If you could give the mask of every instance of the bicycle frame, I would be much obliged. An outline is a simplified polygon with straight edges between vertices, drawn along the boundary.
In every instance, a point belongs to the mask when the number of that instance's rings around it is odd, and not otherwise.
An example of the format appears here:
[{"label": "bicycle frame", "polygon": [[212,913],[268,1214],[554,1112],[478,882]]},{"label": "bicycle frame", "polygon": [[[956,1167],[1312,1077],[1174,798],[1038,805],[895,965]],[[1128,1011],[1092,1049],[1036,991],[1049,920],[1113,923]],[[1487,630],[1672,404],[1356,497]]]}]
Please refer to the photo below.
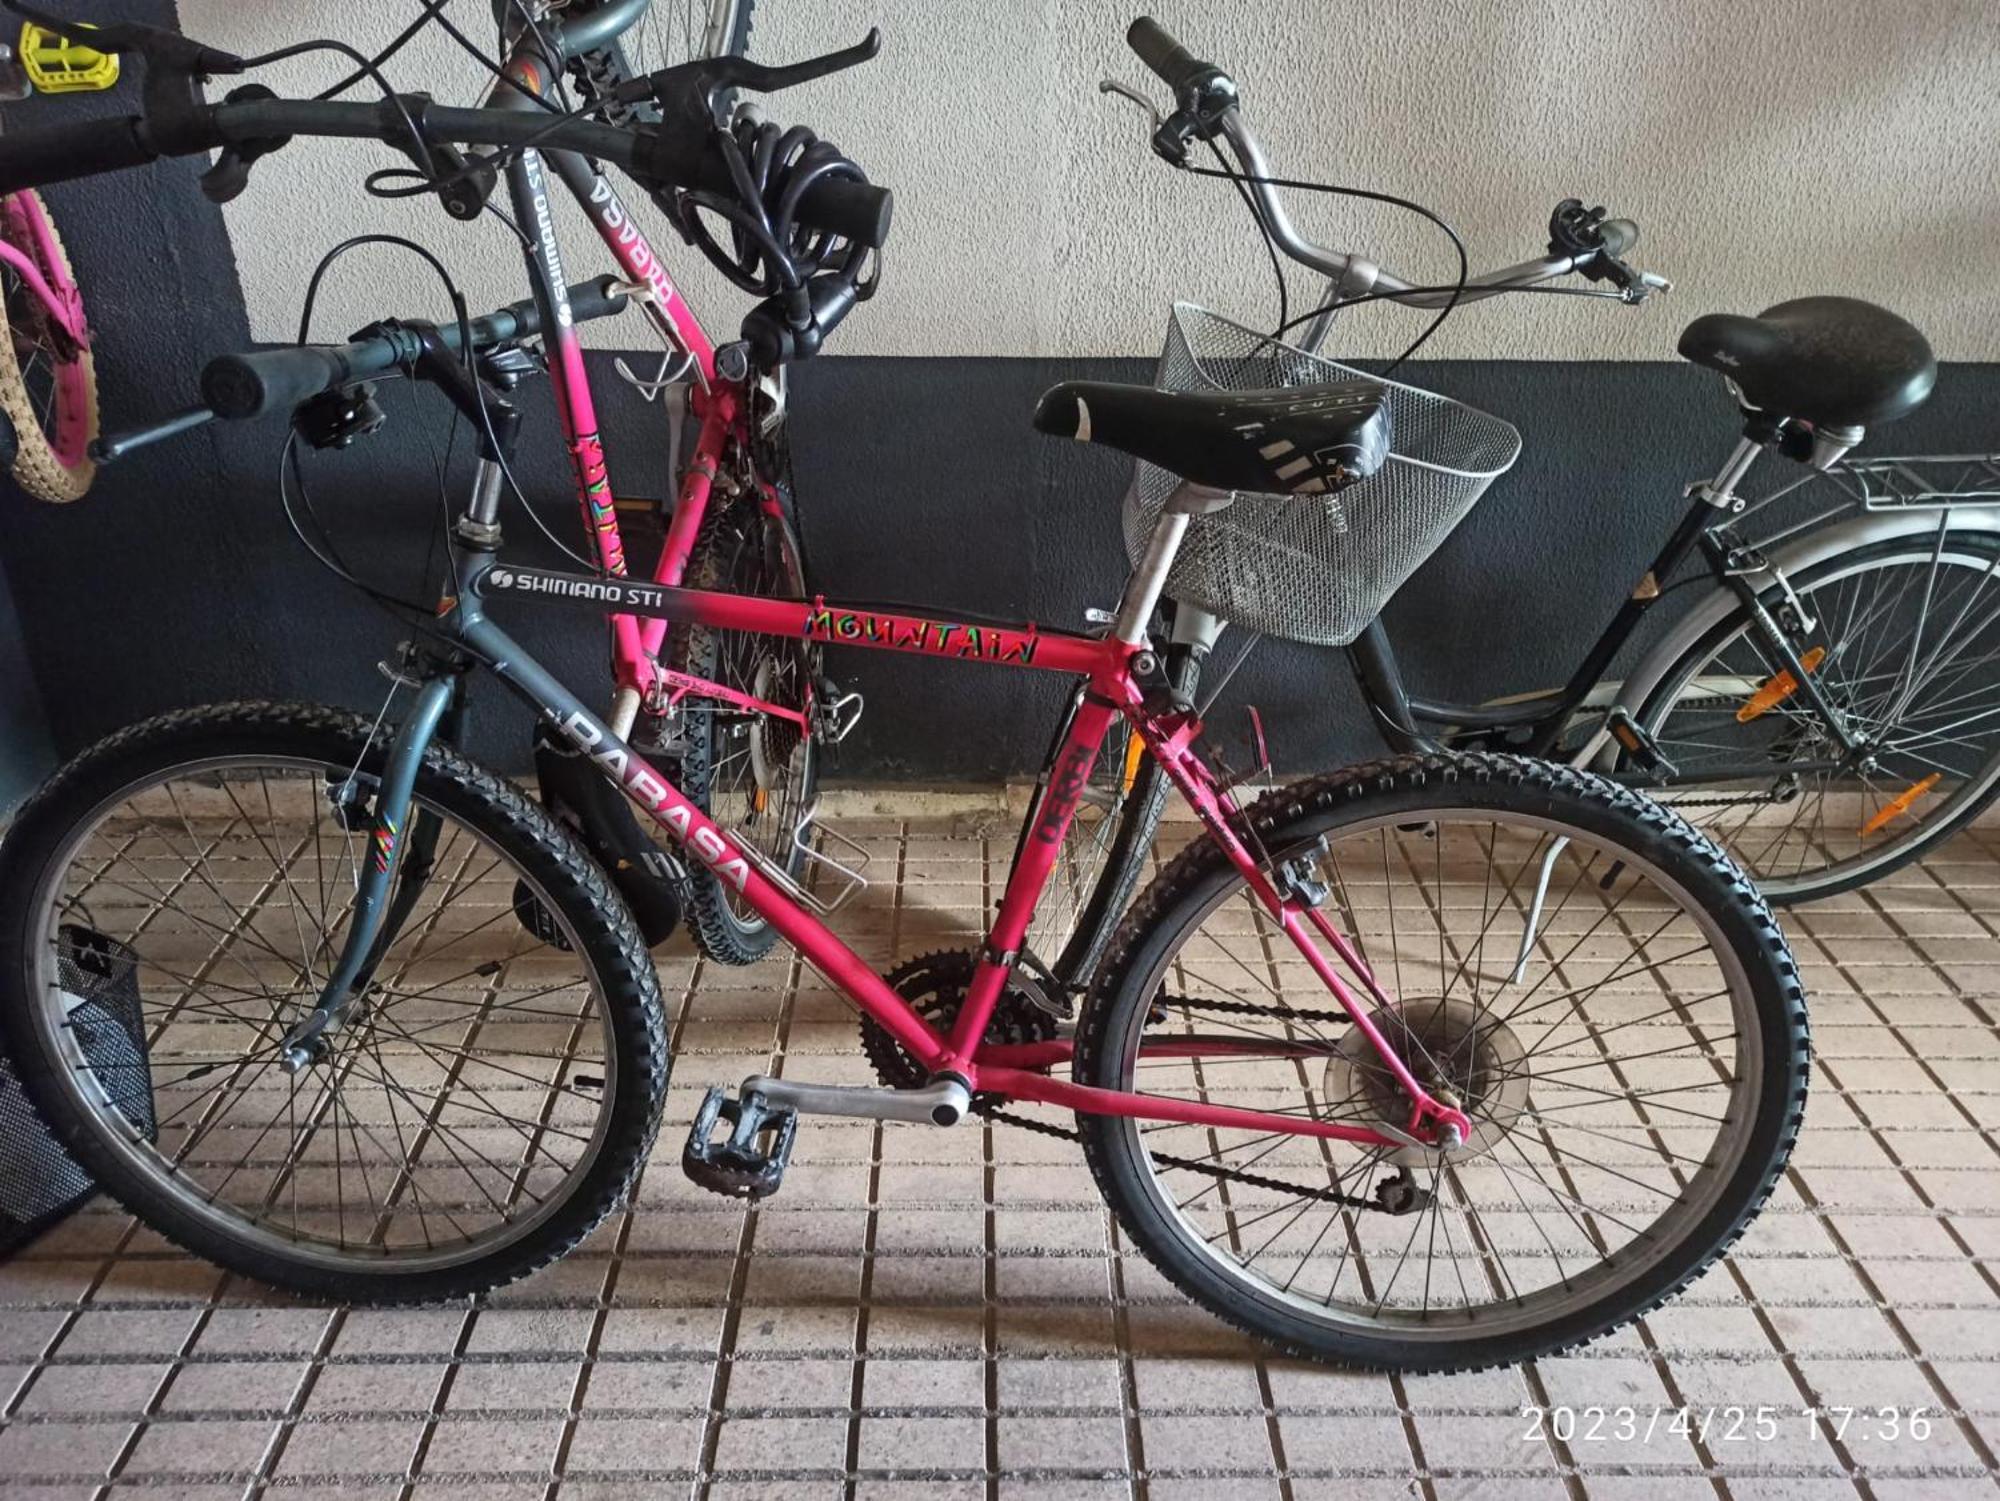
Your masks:
[{"label": "bicycle frame", "polygon": [[[650,574],[655,583],[677,586],[683,578],[728,446],[749,442],[750,391],[746,385],[717,378],[713,343],[665,269],[663,261],[608,178],[586,158],[570,153],[526,150],[508,164],[507,183],[515,221],[530,238],[528,268],[546,335],[549,373],[580,506],[601,566],[614,578],[630,576],[579,335],[569,318],[561,250],[549,207],[549,170],[560,179],[634,288],[633,296],[662,338],[685,354],[694,383],[689,397],[701,431],[680,486],[662,550]],[[622,612],[611,616],[614,682],[621,704],[634,708],[648,693],[670,687],[657,660],[665,638],[666,621]],[[504,71],[511,82],[496,85],[487,104],[528,110],[546,89],[545,64],[531,37],[522,39]],[[766,485],[759,502],[775,510],[780,503]]]},{"label": "bicycle frame", "polygon": [[[1760,640],[1840,743],[1849,741],[1844,719],[1800,660],[1797,645],[1769,614],[1760,597],[1766,585],[1751,582],[1762,571],[1736,562],[1747,551],[1729,530],[1736,517],[1735,491],[1764,445],[1746,436],[1715,480],[1691,487],[1691,506],[1561,689],[1495,703],[1473,705],[1427,700],[1407,692],[1386,630],[1379,616],[1345,649],[1358,685],[1386,742],[1398,753],[1438,748],[1440,741],[1430,730],[1504,733],[1518,737],[1522,754],[1550,757],[1576,711],[1586,705],[1608,669],[1663,594],[1665,581],[1698,549],[1716,583],[1736,597],[1752,617]],[[1676,772],[1605,770],[1612,779],[1647,786],[1676,785]],[[1605,746],[1609,727],[1596,733],[1575,757],[1577,765],[1591,765]],[[1737,768],[1705,766],[1698,781],[1709,782],[1735,774]],[[1839,763],[1788,762],[1794,772],[1838,768]],[[1752,777],[1768,773],[1768,763],[1747,763],[1740,773]]]},{"label": "bicycle frame", "polygon": [[[1150,705],[1134,667],[1152,652],[1143,633],[1187,517],[1165,518],[1153,557],[1129,578],[1120,628],[1100,638],[1022,625],[974,624],[831,603],[689,590],[678,585],[727,442],[745,434],[747,389],[716,379],[712,347],[611,186],[581,157],[550,156],[625,271],[648,288],[648,313],[691,357],[699,376],[694,405],[704,424],[652,582],[631,581],[622,548],[540,156],[524,150],[506,174],[517,221],[529,235],[527,270],[547,339],[548,366],[602,576],[503,566],[486,544],[470,544],[437,627],[569,739],[686,855],[706,866],[931,1074],[978,1092],[1090,1113],[1352,1141],[1373,1147],[1456,1145],[1471,1135],[1468,1117],[1429,1094],[1371,1020],[1369,1005],[1336,972],[1330,950],[1378,1005],[1390,1001],[1352,943],[1281,872],[1274,876],[1238,835],[1234,803],[1193,748],[1202,728],[1196,715]],[[668,622],[994,665],[1062,672],[1085,679],[959,1012],[948,1031],[935,1028],[805,907],[787,877],[754,849],[733,839],[488,617],[490,596],[567,604],[612,617],[621,707],[652,687]],[[1108,730],[1124,716],[1263,905],[1376,1051],[1411,1103],[1405,1128],[1371,1127],[1079,1084],[1049,1071],[1072,1056],[1071,1042],[992,1046],[983,1041]],[[423,828],[410,823],[412,789],[422,754],[461,699],[464,661],[433,670],[390,747],[372,824],[374,857],[360,871],[350,932],[314,1009],[284,1040],[287,1057],[300,1056],[341,1019],[362,988],[404,893],[391,894],[400,869],[427,865]],[[1327,1043],[1183,1037],[1150,1044],[1155,1057],[1199,1051],[1326,1058]],[[539,55],[518,48],[492,102],[527,110],[543,84]],[[486,458],[473,490],[474,534],[497,536],[497,465]],[[715,694],[722,686],[675,674],[669,692]],[[728,695],[761,712],[774,707]]]},{"label": "bicycle frame", "polygon": [[[960,1080],[968,1090],[1090,1113],[1344,1140],[1380,1147],[1436,1144],[1469,1134],[1467,1117],[1431,1096],[1373,1024],[1370,1004],[1390,1001],[1350,940],[1243,842],[1232,802],[1193,747],[1202,727],[1194,715],[1150,705],[1133,667],[1151,649],[1143,642],[1042,630],[1031,623],[1000,627],[810,601],[736,595],[506,565],[484,552],[466,560],[457,596],[440,620],[443,631],[567,737],[691,858],[702,862],[931,1074]],[[1086,679],[979,958],[965,1004],[948,1031],[935,1028],[799,901],[764,857],[733,839],[491,620],[485,602],[502,596],[640,617],[998,666],[1064,672]],[[1128,720],[1276,922],[1377,1052],[1412,1102],[1406,1128],[1370,1127],[1080,1084],[1049,1072],[1072,1057],[1071,1042],[997,1046],[983,1041],[1106,734],[1119,716]],[[319,1005],[293,1036],[312,1036],[337,1022],[379,942],[399,861],[416,765],[460,688],[464,663],[431,675],[390,749],[372,829],[376,855],[361,872],[353,928]],[[1219,1053],[1325,1058],[1329,1044],[1307,1040],[1185,1037],[1146,1044],[1147,1057]],[[1360,979],[1365,999],[1339,975],[1335,959]]]}]

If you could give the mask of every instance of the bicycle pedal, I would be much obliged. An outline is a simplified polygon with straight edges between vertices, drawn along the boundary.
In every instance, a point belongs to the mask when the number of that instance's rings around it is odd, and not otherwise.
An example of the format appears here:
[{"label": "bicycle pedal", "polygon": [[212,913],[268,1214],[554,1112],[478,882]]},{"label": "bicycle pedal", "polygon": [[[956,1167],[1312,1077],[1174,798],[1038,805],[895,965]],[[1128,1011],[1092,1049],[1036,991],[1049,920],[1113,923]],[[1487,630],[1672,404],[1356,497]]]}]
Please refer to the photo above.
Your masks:
[{"label": "bicycle pedal", "polygon": [[[730,1198],[757,1201],[768,1197],[779,1189],[796,1137],[798,1118],[794,1109],[774,1106],[755,1092],[731,1099],[720,1085],[710,1088],[696,1116],[683,1152],[682,1167],[689,1179],[701,1187]],[[728,1133],[718,1136],[717,1127],[726,1124]]]},{"label": "bicycle pedal", "polygon": [[1677,774],[1677,768],[1659,749],[1655,739],[1623,706],[1614,706],[1607,716],[1604,727],[1635,767],[1659,777],[1666,778]]}]

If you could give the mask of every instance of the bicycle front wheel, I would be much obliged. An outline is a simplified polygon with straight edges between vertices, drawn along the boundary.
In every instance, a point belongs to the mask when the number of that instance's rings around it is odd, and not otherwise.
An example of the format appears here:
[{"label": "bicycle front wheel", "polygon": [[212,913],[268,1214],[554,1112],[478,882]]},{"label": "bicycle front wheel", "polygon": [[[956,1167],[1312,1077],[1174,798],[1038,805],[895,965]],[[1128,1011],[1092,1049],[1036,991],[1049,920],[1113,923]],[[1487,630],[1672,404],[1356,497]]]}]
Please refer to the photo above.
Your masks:
[{"label": "bicycle front wheel", "polygon": [[[1358,948],[1358,966],[1335,965],[1424,1087],[1466,1112],[1474,1128],[1461,1150],[1377,1147],[1305,1135],[1083,1116],[1088,1159],[1122,1230],[1180,1289],[1219,1316],[1297,1355],[1373,1368],[1450,1372],[1540,1356],[1621,1326],[1677,1291],[1721,1254],[1772,1190],[1801,1123],[1809,1060],[1803,995],[1789,953],[1761,898],[1716,849],[1675,816],[1601,779],[1503,756],[1409,758],[1334,774],[1268,795],[1246,813],[1277,869],[1302,877]],[[1402,1088],[1218,848],[1206,839],[1177,856],[1133,909],[1078,1030],[1076,1071],[1084,1084],[1337,1122],[1403,1129],[1410,1113]]]},{"label": "bicycle front wheel", "polygon": [[[630,914],[571,835],[509,785],[434,744],[417,777],[414,809],[391,854],[398,905],[366,983],[314,1062],[294,1073],[279,1066],[280,1042],[314,1004],[342,949],[359,871],[372,856],[372,806],[386,748],[367,721],[337,710],[241,703],[174,713],[113,736],[71,764],[28,804],[0,852],[0,1033],[35,1104],[78,1161],[138,1218],[186,1248],[250,1277],[310,1295],[362,1302],[420,1301],[475,1293],[524,1274],[574,1247],[625,1194],[653,1138],[668,1075],[658,982]],[[531,938],[513,908],[538,902],[551,942]]]},{"label": "bicycle front wheel", "polygon": [[1749,613],[1735,609],[1668,668],[1639,715],[1675,771],[1672,785],[1646,790],[1672,805],[1729,851],[1774,902],[1808,901],[1852,889],[1905,865],[1965,825],[2000,793],[2000,536],[1950,530],[1864,546],[1802,572],[1790,581],[1798,604],[1775,587],[1763,601],[1775,618],[1791,622],[1800,656],[1818,686],[1863,745],[1851,753],[1839,745],[1807,697],[1778,664]]},{"label": "bicycle front wheel", "polygon": [[[746,55],[756,0],[654,0],[630,29],[604,46],[571,59],[570,73],[586,100],[599,105],[612,123],[658,123],[658,107],[650,102],[626,103],[611,95],[618,84],[700,58]],[[622,0],[572,0],[569,12],[579,19]]]}]

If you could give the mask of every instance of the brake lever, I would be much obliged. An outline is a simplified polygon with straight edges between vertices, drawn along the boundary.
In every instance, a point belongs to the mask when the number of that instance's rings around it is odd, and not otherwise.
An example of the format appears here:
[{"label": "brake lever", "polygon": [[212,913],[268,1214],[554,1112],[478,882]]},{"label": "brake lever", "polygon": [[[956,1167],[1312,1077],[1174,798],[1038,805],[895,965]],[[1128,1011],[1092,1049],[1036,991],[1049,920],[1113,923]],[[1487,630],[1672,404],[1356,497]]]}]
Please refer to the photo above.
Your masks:
[{"label": "brake lever", "polygon": [[[260,158],[289,144],[290,135],[242,141],[223,147],[212,166],[202,173],[199,181],[202,192],[211,202],[222,204],[232,201],[247,188],[252,167]],[[231,104],[273,100],[279,97],[269,88],[260,84],[247,84],[230,91],[223,102]]]},{"label": "brake lever", "polygon": [[876,57],[882,48],[880,28],[871,27],[866,37],[853,46],[788,65],[767,65],[736,55],[707,60],[714,66],[716,81],[726,87],[741,87],[757,92],[777,92],[857,66]]},{"label": "brake lever", "polygon": [[1150,124],[1156,133],[1165,122],[1165,116],[1151,100],[1137,90],[1119,81],[1108,78],[1100,81],[1098,86],[1100,94],[1111,94],[1125,98],[1140,107],[1148,115]]},{"label": "brake lever", "polygon": [[843,71],[875,58],[881,49],[881,30],[872,26],[863,42],[793,64],[768,65],[737,56],[697,59],[622,83],[611,91],[611,97],[625,103],[655,102],[665,107],[679,102],[708,124],[715,120],[717,98],[724,90],[741,89],[762,93],[778,92]]}]

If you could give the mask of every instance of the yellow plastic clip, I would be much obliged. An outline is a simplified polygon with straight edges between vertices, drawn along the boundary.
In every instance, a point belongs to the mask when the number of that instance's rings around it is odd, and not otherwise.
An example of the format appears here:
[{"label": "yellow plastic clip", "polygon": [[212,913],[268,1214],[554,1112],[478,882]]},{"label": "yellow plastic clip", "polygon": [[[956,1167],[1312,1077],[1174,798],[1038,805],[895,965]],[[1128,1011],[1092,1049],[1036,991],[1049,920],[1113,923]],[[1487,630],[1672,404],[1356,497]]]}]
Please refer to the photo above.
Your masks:
[{"label": "yellow plastic clip", "polygon": [[1120,788],[1121,796],[1130,792],[1135,782],[1147,748],[1140,736],[1135,733],[1129,737],[1121,774]]},{"label": "yellow plastic clip", "polygon": [[30,82],[37,90],[49,94],[108,90],[119,78],[119,56],[101,52],[31,22],[22,23],[18,54]]},{"label": "yellow plastic clip", "polygon": [[1933,772],[1914,783],[1902,793],[1887,803],[1865,822],[1860,831],[1860,836],[1865,838],[1879,831],[1911,808],[1916,801],[1931,790],[1941,779],[1941,772]]},{"label": "yellow plastic clip", "polygon": [[[1757,689],[1737,712],[1735,717],[1739,723],[1747,723],[1763,715],[1796,692],[1799,685],[1789,670],[1781,670]],[[1824,647],[1816,646],[1805,653],[1800,660],[1802,668],[1809,674],[1822,662],[1827,652]]]}]

